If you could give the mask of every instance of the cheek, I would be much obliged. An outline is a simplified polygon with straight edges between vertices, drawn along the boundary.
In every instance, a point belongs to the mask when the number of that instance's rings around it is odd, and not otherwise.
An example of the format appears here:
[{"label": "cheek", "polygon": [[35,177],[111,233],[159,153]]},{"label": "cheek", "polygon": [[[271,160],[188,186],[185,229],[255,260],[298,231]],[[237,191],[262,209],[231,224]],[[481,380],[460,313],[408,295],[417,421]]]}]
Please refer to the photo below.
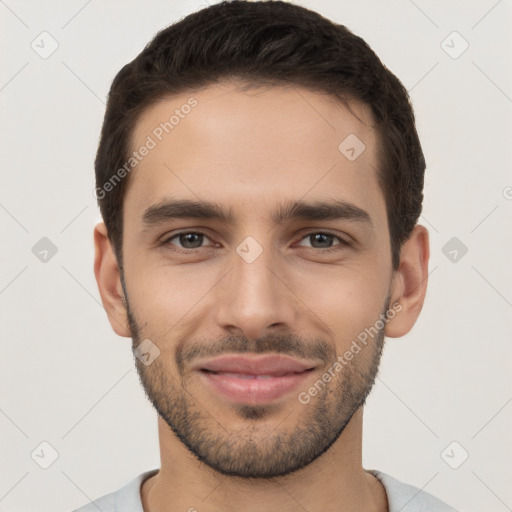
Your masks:
[{"label": "cheek", "polygon": [[201,298],[206,299],[221,275],[216,267],[204,262],[198,265],[179,265],[167,263],[162,259],[140,258],[125,263],[128,291],[132,307],[142,325],[161,336],[174,326],[182,319],[186,322],[189,314],[201,308]]},{"label": "cheek", "polygon": [[351,343],[354,338],[366,328],[375,324],[384,308],[389,287],[389,280],[385,273],[367,264],[361,265],[353,265],[333,267],[323,272],[305,274],[301,282],[299,295],[305,304],[313,310],[331,330],[337,345],[344,346]]}]

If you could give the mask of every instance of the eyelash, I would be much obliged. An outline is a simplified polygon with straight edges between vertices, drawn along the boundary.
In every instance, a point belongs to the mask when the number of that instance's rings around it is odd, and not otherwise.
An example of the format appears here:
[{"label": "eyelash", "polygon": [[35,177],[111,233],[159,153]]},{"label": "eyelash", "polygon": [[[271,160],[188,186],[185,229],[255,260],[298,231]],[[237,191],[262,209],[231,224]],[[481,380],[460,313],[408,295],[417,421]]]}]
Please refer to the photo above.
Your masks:
[{"label": "eyelash", "polygon": [[[339,250],[338,246],[349,247],[350,245],[347,241],[335,234],[328,231],[310,231],[312,232],[305,233],[300,240],[301,241],[310,236],[315,234],[319,234],[331,236],[338,240],[340,243],[332,247],[323,249],[313,248],[315,247],[308,247],[311,249],[315,249],[319,252],[326,253],[335,252]],[[201,235],[208,239],[210,239],[207,234],[200,231],[183,231],[173,234],[172,236],[168,237],[162,241],[161,245],[167,247],[171,246],[170,241],[182,235],[189,234]],[[180,252],[192,254],[203,248],[201,247],[190,249],[177,247],[176,249],[171,249]]]}]

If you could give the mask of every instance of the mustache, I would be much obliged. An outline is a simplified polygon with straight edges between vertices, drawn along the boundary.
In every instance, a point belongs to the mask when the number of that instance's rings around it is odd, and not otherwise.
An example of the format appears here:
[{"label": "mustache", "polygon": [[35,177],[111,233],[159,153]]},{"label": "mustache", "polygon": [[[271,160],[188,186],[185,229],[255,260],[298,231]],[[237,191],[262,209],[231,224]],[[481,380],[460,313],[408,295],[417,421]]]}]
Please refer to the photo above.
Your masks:
[{"label": "mustache", "polygon": [[335,359],[335,349],[323,339],[307,339],[294,335],[289,334],[285,335],[271,335],[256,339],[249,339],[245,337],[238,337],[232,336],[215,341],[200,343],[185,343],[181,344],[175,355],[177,366],[182,371],[186,364],[196,358],[214,357],[229,353],[252,353],[256,354],[269,353],[278,353],[305,359],[317,360],[326,364]]}]

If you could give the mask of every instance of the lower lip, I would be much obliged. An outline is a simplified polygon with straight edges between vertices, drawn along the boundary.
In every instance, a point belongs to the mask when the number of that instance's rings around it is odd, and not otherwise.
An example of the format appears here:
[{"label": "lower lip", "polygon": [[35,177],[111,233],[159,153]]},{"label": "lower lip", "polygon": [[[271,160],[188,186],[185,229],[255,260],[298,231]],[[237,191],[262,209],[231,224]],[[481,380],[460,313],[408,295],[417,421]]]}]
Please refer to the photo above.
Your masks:
[{"label": "lower lip", "polygon": [[263,403],[275,400],[294,390],[309,377],[311,370],[307,371],[262,379],[252,378],[239,378],[234,376],[221,373],[217,374],[205,371],[199,372],[206,383],[219,393],[231,400],[240,403]]}]

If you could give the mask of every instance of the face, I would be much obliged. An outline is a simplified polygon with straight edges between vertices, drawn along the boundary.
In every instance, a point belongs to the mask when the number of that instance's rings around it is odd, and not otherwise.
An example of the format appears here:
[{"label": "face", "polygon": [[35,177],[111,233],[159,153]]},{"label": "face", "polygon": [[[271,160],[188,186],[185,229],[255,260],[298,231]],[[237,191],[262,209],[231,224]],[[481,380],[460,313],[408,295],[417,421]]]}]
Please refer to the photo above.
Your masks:
[{"label": "face", "polygon": [[134,349],[150,353],[147,361],[135,360],[144,390],[161,417],[187,448],[208,466],[222,473],[244,477],[270,477],[292,472],[314,461],[335,442],[369,393],[377,372],[384,336],[384,319],[391,304],[393,278],[385,199],[377,181],[376,135],[365,107],[351,103],[356,116],[332,98],[295,87],[275,87],[242,91],[234,84],[223,84],[159,101],[144,112],[135,129],[132,140],[134,151],[145,145],[149,149],[132,172],[124,201],[123,286]]}]

